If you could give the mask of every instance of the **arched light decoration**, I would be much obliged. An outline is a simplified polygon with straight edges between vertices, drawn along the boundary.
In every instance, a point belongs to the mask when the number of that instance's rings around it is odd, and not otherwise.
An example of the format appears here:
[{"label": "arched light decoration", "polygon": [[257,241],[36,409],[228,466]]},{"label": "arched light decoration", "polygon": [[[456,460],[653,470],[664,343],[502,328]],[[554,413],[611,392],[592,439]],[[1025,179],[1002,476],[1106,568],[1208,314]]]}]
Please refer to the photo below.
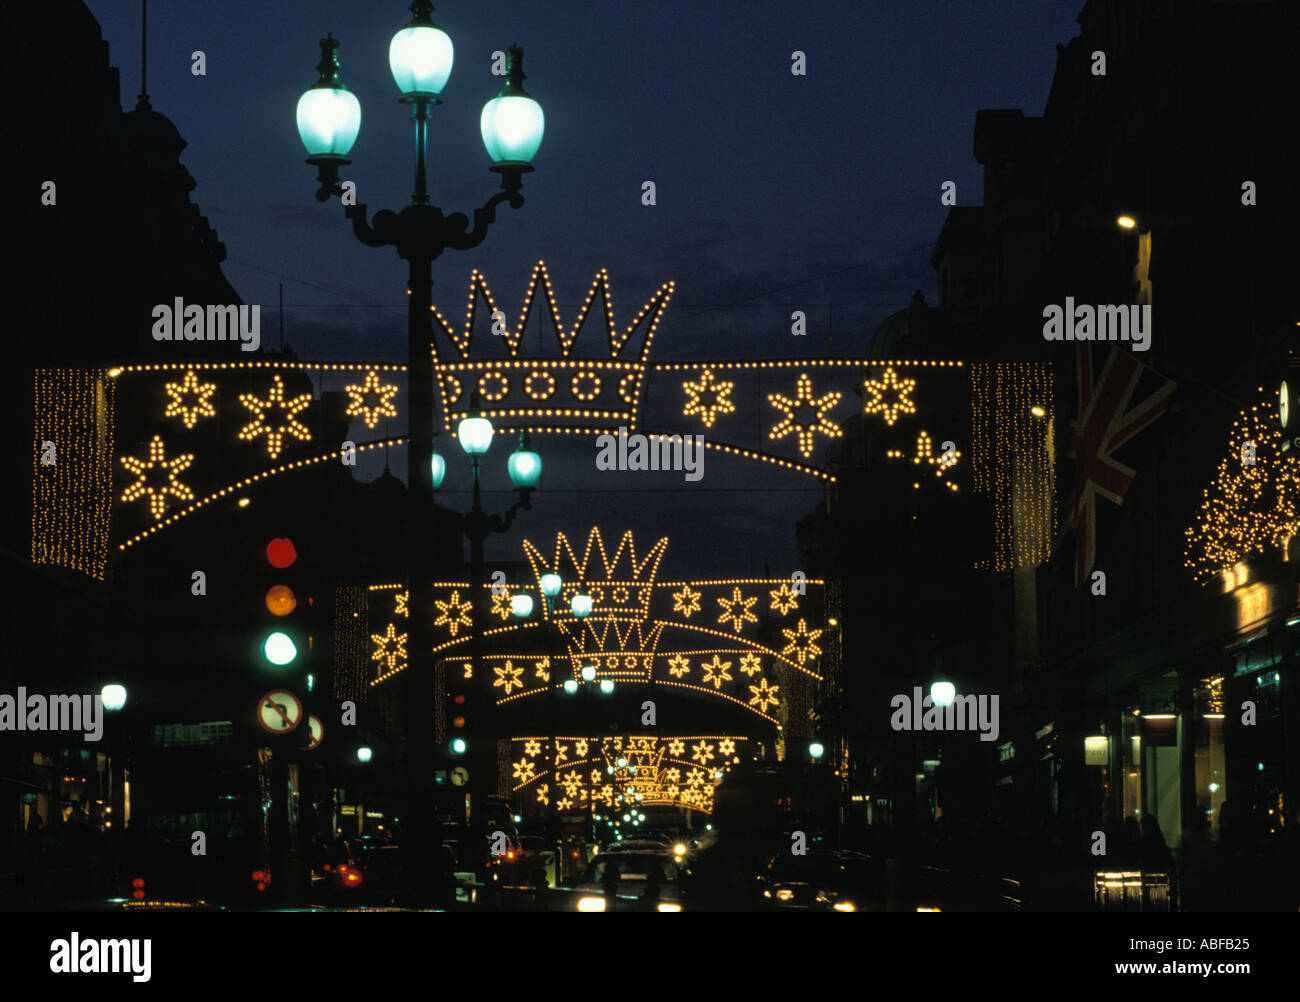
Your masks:
[{"label": "arched light decoration", "polygon": [[127,692],[124,686],[114,683],[103,686],[101,693],[101,697],[103,708],[109,711],[117,711],[122,709],[126,703]]},{"label": "arched light decoration", "polygon": [[444,458],[436,452],[433,452],[431,456],[431,469],[433,486],[435,490],[440,487],[445,477],[446,469],[446,463]]},{"label": "arched light decoration", "polygon": [[507,68],[505,85],[499,95],[486,104],[481,115],[481,130],[484,144],[496,167],[519,170],[530,169],[531,161],[540,147],[544,132],[544,115],[540,105],[523,89],[523,50],[513,44],[507,52]]},{"label": "arched light decoration", "polygon": [[540,477],[542,469],[542,459],[536,452],[531,451],[528,433],[524,431],[520,438],[519,449],[512,453],[508,460],[508,472],[515,489],[527,490],[535,487]]},{"label": "arched light decoration", "polygon": [[575,594],[571,601],[571,610],[574,615],[579,618],[583,618],[589,614],[592,610],[593,604],[592,599],[589,595],[579,594]]},{"label": "arched light decoration", "polygon": [[532,613],[533,607],[533,600],[531,596],[525,593],[515,594],[511,599],[511,606],[514,615],[519,618],[526,618]]},{"label": "arched light decoration", "polygon": [[562,585],[562,579],[558,574],[552,573],[546,573],[541,576],[540,581],[540,586],[543,594],[548,597],[555,597],[561,591]]},{"label": "arched light decoration", "polygon": [[940,681],[932,684],[930,694],[933,705],[940,707],[946,707],[953,703],[956,693],[955,687],[951,682]]},{"label": "arched light decoration", "polygon": [[343,86],[339,78],[340,67],[337,56],[338,42],[330,35],[320,42],[322,58],[317,67],[321,79],[299,98],[296,115],[299,135],[309,154],[308,163],[331,161],[337,164],[347,164],[346,156],[350,151],[358,135],[362,111],[357,98]]},{"label": "arched light decoration", "polygon": [[390,43],[389,55],[390,69],[400,91],[408,99],[431,99],[436,102],[452,71],[454,52],[450,37],[432,21],[433,4],[423,0],[417,0],[408,7],[413,16],[411,22],[396,33]]}]

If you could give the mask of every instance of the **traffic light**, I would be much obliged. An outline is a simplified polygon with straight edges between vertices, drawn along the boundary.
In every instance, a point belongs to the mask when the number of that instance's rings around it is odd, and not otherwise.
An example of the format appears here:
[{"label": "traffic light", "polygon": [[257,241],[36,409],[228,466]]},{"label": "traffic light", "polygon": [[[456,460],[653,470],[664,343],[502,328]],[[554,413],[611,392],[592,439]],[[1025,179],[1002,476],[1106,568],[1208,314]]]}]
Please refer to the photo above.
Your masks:
[{"label": "traffic light", "polygon": [[285,668],[298,662],[300,655],[307,649],[309,642],[305,629],[305,606],[311,603],[311,598],[300,597],[294,587],[299,575],[293,570],[298,561],[297,549],[291,539],[284,537],[270,539],[265,548],[266,562],[274,573],[270,584],[263,597],[264,609],[268,615],[260,639],[260,654],[265,663],[274,668]]},{"label": "traffic light", "polygon": [[467,700],[467,689],[463,686],[454,688],[449,695],[447,716],[448,730],[448,747],[453,755],[465,755],[468,748],[466,711],[468,707]]}]

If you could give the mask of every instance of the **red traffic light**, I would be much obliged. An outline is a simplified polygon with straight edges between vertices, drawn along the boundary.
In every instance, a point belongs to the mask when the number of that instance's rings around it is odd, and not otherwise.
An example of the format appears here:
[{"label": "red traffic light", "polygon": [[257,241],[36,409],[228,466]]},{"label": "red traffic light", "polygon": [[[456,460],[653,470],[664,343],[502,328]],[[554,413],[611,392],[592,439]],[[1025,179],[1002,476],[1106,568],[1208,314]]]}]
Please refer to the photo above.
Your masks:
[{"label": "red traffic light", "polygon": [[266,548],[266,555],[269,563],[274,567],[282,569],[291,566],[297,559],[296,549],[292,541],[287,538],[275,538],[270,541]]}]

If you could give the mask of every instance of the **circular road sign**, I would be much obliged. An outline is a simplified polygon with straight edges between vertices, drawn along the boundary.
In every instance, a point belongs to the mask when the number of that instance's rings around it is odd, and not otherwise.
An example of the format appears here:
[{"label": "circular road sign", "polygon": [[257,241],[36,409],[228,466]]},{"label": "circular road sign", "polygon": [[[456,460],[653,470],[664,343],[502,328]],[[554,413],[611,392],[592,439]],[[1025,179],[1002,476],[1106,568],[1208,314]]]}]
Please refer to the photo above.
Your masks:
[{"label": "circular road sign", "polygon": [[273,733],[286,733],[295,729],[302,719],[303,707],[297,696],[286,690],[272,690],[263,696],[259,702],[257,710],[259,723],[267,731]]},{"label": "circular road sign", "polygon": [[316,749],[320,745],[323,740],[324,732],[323,724],[317,716],[313,715],[308,715],[307,722],[310,738],[309,743],[300,750],[308,751]]},{"label": "circular road sign", "polygon": [[468,770],[462,766],[457,766],[450,773],[451,782],[456,786],[465,786],[468,780]]}]

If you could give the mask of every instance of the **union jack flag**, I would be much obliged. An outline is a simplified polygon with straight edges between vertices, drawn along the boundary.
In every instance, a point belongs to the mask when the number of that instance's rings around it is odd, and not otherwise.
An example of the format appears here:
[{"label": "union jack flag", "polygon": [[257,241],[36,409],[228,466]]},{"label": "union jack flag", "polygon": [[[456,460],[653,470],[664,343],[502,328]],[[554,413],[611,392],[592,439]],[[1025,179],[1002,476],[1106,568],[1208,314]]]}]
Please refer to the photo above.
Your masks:
[{"label": "union jack flag", "polygon": [[1156,420],[1166,411],[1177,384],[1164,378],[1161,387],[1132,408],[1129,404],[1144,368],[1128,350],[1112,349],[1094,385],[1090,343],[1076,343],[1078,418],[1071,422],[1071,443],[1077,466],[1076,485],[1065,507],[1065,531],[1074,527],[1076,538],[1075,583],[1076,588],[1088,577],[1095,560],[1095,535],[1096,497],[1101,496],[1121,506],[1137,472],[1114,458],[1113,452]]}]

